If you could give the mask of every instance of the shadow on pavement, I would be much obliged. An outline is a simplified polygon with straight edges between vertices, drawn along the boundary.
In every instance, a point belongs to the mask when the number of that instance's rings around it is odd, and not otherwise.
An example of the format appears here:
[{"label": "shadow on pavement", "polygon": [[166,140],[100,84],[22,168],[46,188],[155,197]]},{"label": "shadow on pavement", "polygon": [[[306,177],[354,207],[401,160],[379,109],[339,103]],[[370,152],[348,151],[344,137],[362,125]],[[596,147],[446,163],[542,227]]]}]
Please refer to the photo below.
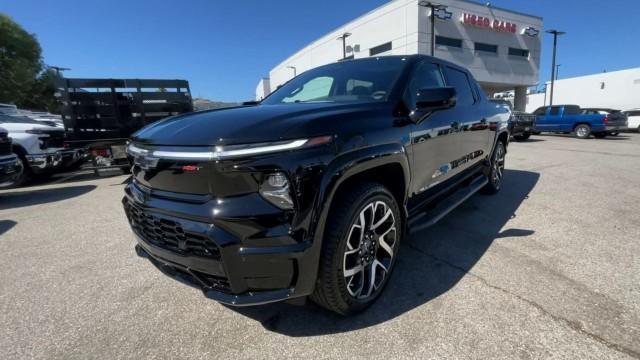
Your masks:
[{"label": "shadow on pavement", "polygon": [[535,232],[531,229],[502,229],[508,221],[516,216],[516,211],[537,183],[540,175],[533,172],[506,169],[503,190],[495,196],[475,195],[447,216],[439,223],[404,240],[399,255],[396,268],[386,289],[376,303],[363,313],[350,317],[340,317],[308,301],[306,306],[297,306],[283,303],[244,308],[230,308],[241,314],[260,322],[266,329],[289,336],[312,336],[353,331],[386,322],[428,302],[447,292],[458,283],[479,260],[495,240],[506,237],[519,238],[514,241],[526,241],[528,236]]},{"label": "shadow on pavement", "polygon": [[0,220],[0,236],[12,228],[17,224],[15,221],[11,220]]},{"label": "shadow on pavement", "polygon": [[65,187],[28,191],[13,191],[0,194],[0,210],[24,207],[28,206],[39,205],[68,199],[83,195],[95,189],[96,185],[86,185],[82,186],[73,186]]}]

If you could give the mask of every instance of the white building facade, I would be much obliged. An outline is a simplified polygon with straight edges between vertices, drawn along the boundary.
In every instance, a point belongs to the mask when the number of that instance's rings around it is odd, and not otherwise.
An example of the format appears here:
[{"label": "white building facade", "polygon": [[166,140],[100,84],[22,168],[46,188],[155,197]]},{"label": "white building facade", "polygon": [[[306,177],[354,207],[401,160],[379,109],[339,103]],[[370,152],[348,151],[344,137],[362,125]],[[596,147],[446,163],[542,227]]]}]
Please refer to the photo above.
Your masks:
[{"label": "white building facade", "polygon": [[[609,108],[623,111],[640,108],[640,67],[623,70],[557,80],[554,83],[554,90],[553,103],[558,105],[565,104],[577,105],[584,108]],[[526,111],[533,112],[539,107],[549,105],[550,99],[551,83],[547,81],[546,92],[528,95]]]},{"label": "white building facade", "polygon": [[[538,84],[542,28],[542,18],[466,0],[442,0],[437,2],[444,7],[434,12],[435,41],[434,56],[468,68],[488,94],[514,89],[516,95],[515,106],[523,111],[526,105],[526,88]],[[269,72],[269,88],[259,84],[255,98],[259,100],[296,75],[316,67],[346,58],[392,55],[431,54],[431,11],[425,0],[393,0],[325,35],[289,57]]]}]

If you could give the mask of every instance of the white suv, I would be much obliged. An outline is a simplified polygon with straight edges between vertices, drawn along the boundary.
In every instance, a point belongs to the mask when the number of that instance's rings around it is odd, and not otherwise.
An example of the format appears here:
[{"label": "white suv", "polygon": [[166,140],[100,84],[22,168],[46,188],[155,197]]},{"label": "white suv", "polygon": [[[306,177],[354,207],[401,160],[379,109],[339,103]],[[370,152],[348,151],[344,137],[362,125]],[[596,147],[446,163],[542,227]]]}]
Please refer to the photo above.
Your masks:
[{"label": "white suv", "polygon": [[19,117],[0,114],[0,126],[8,131],[8,136],[13,140],[12,150],[18,157],[22,163],[24,170],[20,178],[16,181],[16,185],[21,185],[33,175],[50,173],[57,169],[61,164],[61,151],[63,150],[64,134],[64,130],[55,127],[44,125],[37,121],[24,117]]},{"label": "white suv", "polygon": [[627,116],[628,120],[628,128],[629,130],[633,130],[640,131],[640,108],[638,109],[632,109],[624,112]]}]

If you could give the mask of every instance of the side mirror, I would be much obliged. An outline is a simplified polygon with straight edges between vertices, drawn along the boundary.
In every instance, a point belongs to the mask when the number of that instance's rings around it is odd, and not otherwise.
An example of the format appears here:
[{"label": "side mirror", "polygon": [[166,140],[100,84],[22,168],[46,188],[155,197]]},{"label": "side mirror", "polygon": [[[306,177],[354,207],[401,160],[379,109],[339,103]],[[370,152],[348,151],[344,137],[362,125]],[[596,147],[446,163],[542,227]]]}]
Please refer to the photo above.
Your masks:
[{"label": "side mirror", "polygon": [[422,111],[429,112],[451,108],[455,106],[457,96],[455,88],[451,87],[436,87],[430,88],[420,89],[416,95],[416,108]]}]

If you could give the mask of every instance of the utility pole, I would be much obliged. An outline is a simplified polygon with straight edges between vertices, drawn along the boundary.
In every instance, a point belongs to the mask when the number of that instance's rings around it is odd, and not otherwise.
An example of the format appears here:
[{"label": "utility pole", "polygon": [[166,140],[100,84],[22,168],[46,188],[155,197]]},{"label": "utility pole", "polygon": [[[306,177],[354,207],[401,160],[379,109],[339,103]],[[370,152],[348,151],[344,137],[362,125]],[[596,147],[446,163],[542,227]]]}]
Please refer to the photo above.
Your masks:
[{"label": "utility pole", "polygon": [[548,30],[545,32],[552,34],[553,34],[553,44],[552,67],[551,82],[550,97],[550,101],[549,106],[553,105],[554,83],[555,80],[556,62],[557,37],[566,33],[564,32],[553,29],[552,30]]},{"label": "utility pole", "polygon": [[430,55],[434,57],[435,47],[435,10],[442,10],[447,9],[445,5],[433,3],[429,1],[421,1],[417,4],[422,7],[426,7],[430,9],[430,18],[431,34]]},{"label": "utility pole", "polygon": [[346,38],[352,35],[351,33],[347,32],[344,33],[336,39],[338,40],[342,40],[343,54],[343,59],[346,59]]}]

